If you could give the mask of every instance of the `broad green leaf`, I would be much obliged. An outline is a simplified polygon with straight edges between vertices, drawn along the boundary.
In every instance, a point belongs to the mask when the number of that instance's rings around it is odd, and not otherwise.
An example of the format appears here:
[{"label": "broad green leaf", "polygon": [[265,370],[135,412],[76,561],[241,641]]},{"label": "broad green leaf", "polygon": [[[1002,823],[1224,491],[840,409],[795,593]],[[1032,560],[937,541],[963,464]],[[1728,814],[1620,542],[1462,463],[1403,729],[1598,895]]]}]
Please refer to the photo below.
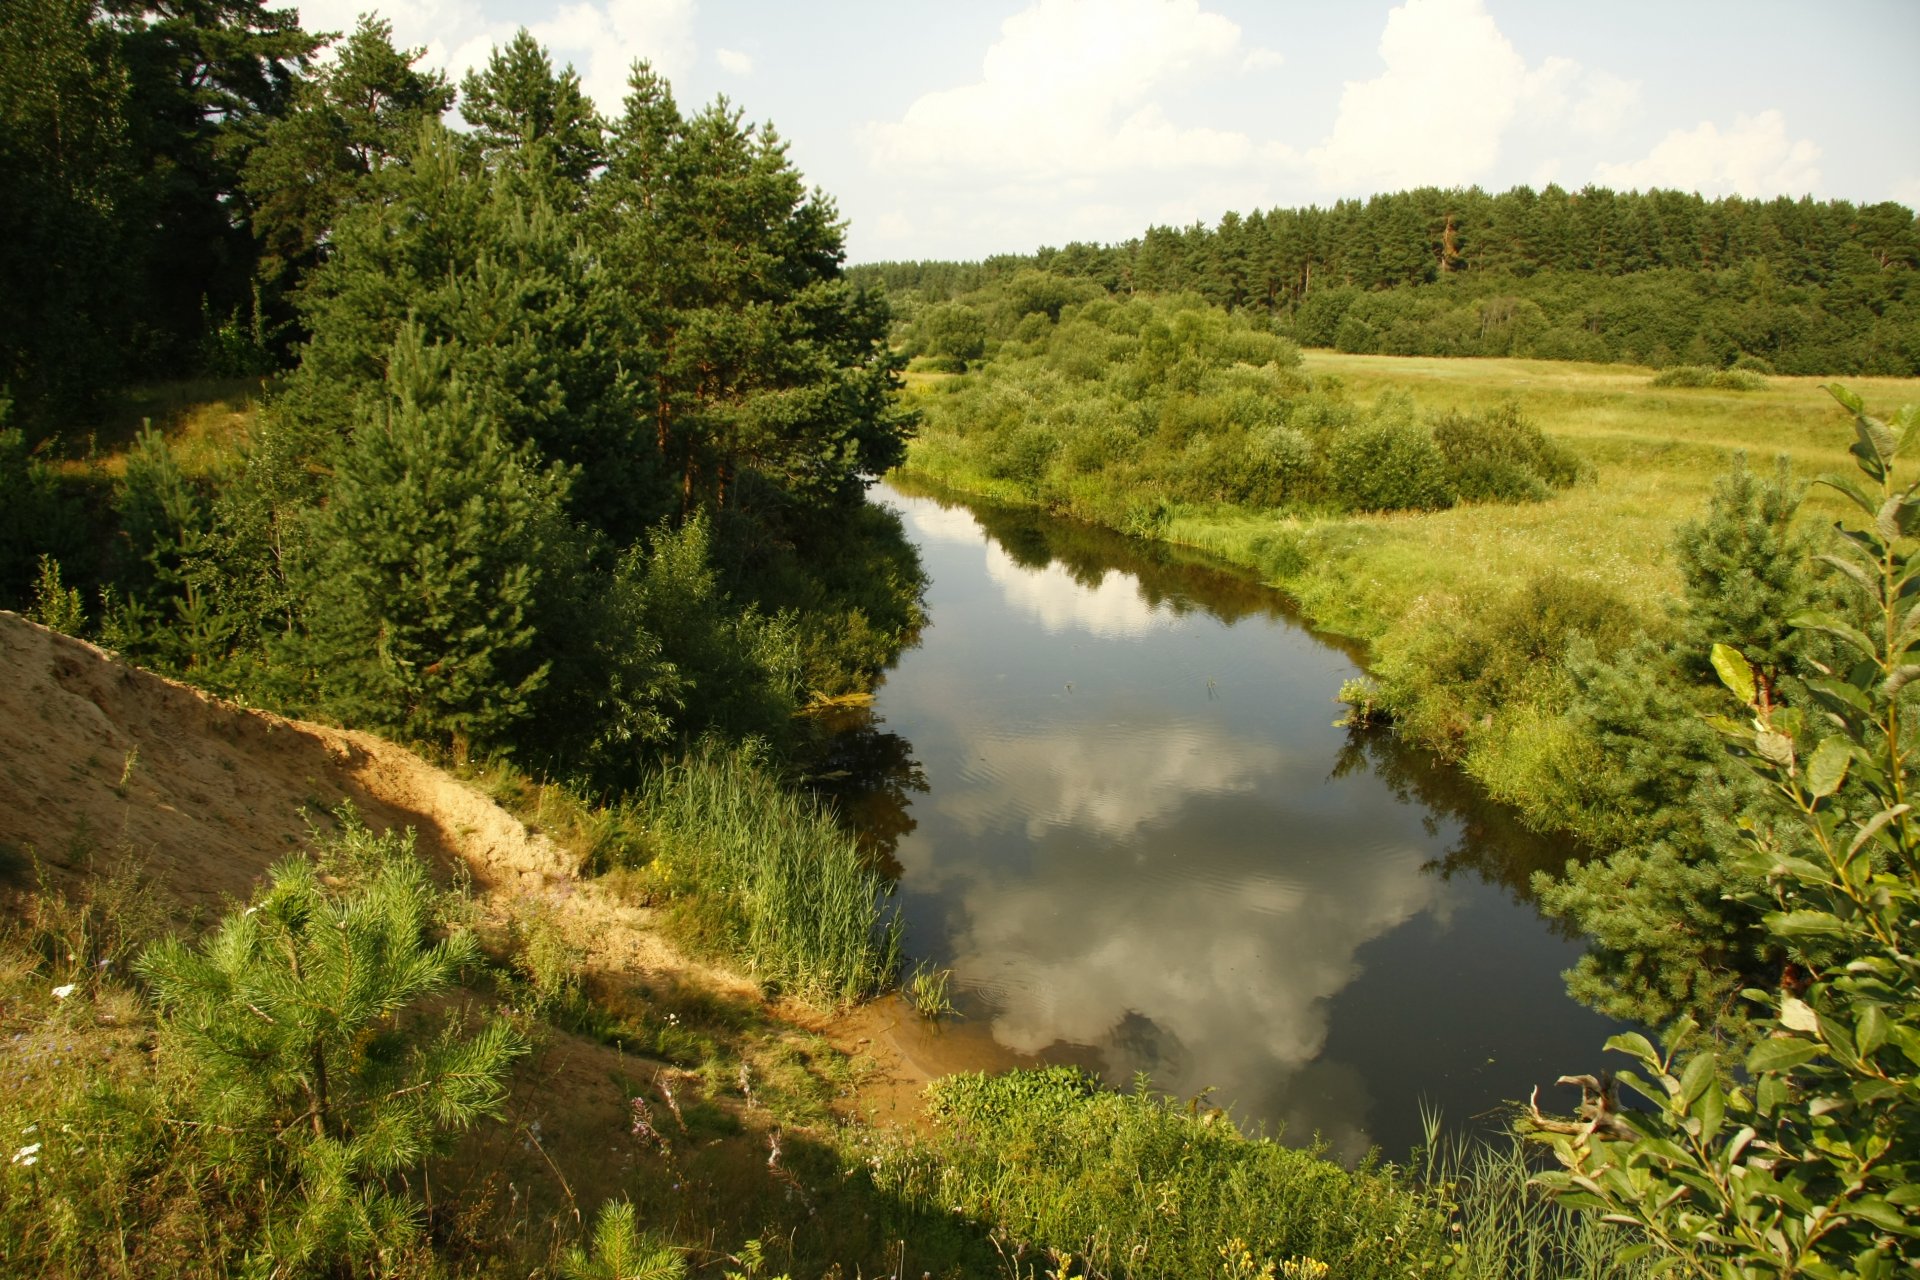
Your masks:
[{"label": "broad green leaf", "polygon": [[1781,1024],[1787,1028],[1812,1034],[1819,1034],[1820,1022],[1817,1014],[1806,1002],[1792,995],[1788,995],[1782,998],[1778,1019]]},{"label": "broad green leaf", "polygon": [[1715,643],[1711,650],[1711,662],[1726,687],[1746,705],[1754,705],[1756,694],[1754,677],[1751,665],[1738,650],[1726,645]]},{"label": "broad green leaf", "polygon": [[1710,1142],[1716,1138],[1722,1125],[1726,1108],[1726,1097],[1717,1079],[1710,1081],[1694,1105],[1694,1113],[1700,1122],[1702,1138]]},{"label": "broad green leaf", "polygon": [[1902,498],[1896,496],[1885,500],[1874,514],[1875,531],[1884,539],[1890,543],[1902,536],[1901,517]]},{"label": "broad green leaf", "polygon": [[1864,414],[1865,408],[1863,399],[1857,394],[1838,383],[1826,384],[1824,390],[1850,412],[1856,415]]},{"label": "broad green leaf", "polygon": [[1884,695],[1890,699],[1896,697],[1904,687],[1920,675],[1920,665],[1912,664],[1900,664],[1888,675],[1882,687]]},{"label": "broad green leaf", "polygon": [[1836,710],[1842,707],[1863,713],[1869,712],[1872,706],[1862,688],[1845,680],[1826,678],[1816,678],[1807,682],[1809,689],[1825,700],[1831,700],[1830,705]]},{"label": "broad green leaf", "polygon": [[1846,934],[1846,926],[1838,917],[1826,912],[1803,910],[1769,915],[1764,919],[1768,929],[1785,937],[1828,936],[1838,936]]},{"label": "broad green leaf", "polygon": [[1610,1037],[1603,1046],[1606,1050],[1626,1053],[1647,1065],[1657,1067],[1659,1063],[1659,1055],[1650,1041],[1642,1034],[1635,1032],[1627,1032]]},{"label": "broad green leaf", "polygon": [[1755,750],[1769,762],[1791,771],[1794,764],[1793,739],[1782,732],[1762,731],[1754,735]]},{"label": "broad green leaf", "polygon": [[1713,1081],[1717,1068],[1717,1062],[1712,1052],[1704,1052],[1694,1056],[1687,1064],[1682,1073],[1679,1084],[1679,1098],[1683,1113],[1693,1104]]},{"label": "broad green leaf", "polygon": [[1878,812],[1860,826],[1858,833],[1847,848],[1847,857],[1851,858],[1870,840],[1889,824],[1907,813],[1911,807],[1904,803]]},{"label": "broad green leaf", "polygon": [[1847,1206],[1853,1214],[1885,1230],[1911,1234],[1914,1229],[1895,1206],[1878,1196],[1862,1196],[1851,1201]]},{"label": "broad green leaf", "polygon": [[1808,791],[1815,797],[1827,797],[1835,793],[1844,779],[1852,754],[1852,743],[1838,736],[1823,739],[1808,760],[1805,779]]},{"label": "broad green leaf", "polygon": [[1830,615],[1822,614],[1801,614],[1789,620],[1789,625],[1800,630],[1812,630],[1831,635],[1847,644],[1869,660],[1877,661],[1880,655],[1873,641],[1856,627]]},{"label": "broad green leaf", "polygon": [[[1823,1050],[1820,1044],[1795,1038],[1770,1038],[1760,1042],[1749,1052],[1746,1065],[1749,1073],[1756,1075],[1789,1071],[1820,1056]],[[1763,1113],[1770,1109],[1762,1106]],[[1764,1080],[1760,1088],[1766,1088]]]},{"label": "broad green leaf", "polygon": [[1860,1016],[1855,1028],[1855,1040],[1859,1053],[1863,1058],[1872,1054],[1888,1042],[1889,1020],[1883,1007],[1873,1002],[1860,1006]]},{"label": "broad green leaf", "polygon": [[1827,552],[1814,557],[1815,561],[1826,564],[1850,579],[1871,599],[1878,601],[1881,584],[1879,578],[1854,561]]},{"label": "broad green leaf", "polygon": [[1875,511],[1877,505],[1851,477],[1838,474],[1829,474],[1817,478],[1814,483],[1827,486],[1840,492],[1847,497],[1864,512],[1871,514]]}]

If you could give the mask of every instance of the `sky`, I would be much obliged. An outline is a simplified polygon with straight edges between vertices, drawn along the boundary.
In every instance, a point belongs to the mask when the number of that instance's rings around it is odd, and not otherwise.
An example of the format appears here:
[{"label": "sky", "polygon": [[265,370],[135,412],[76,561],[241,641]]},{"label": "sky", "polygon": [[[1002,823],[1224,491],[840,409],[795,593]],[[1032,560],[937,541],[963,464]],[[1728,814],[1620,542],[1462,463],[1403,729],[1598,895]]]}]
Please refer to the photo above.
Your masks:
[{"label": "sky", "polygon": [[[388,0],[376,11],[392,23],[396,42],[459,79],[523,25],[576,72],[605,115],[617,114],[631,62],[644,57],[669,79],[687,112],[724,96],[752,121],[773,124],[805,178],[831,195],[847,225],[848,260],[969,259],[1066,243],[1126,241],[1153,225],[1215,224],[1224,212],[1321,204],[1416,186],[1676,188],[1708,195],[1920,202],[1920,0],[1581,0],[821,0]],[[298,6],[308,30],[349,30],[368,0],[310,0]]]}]

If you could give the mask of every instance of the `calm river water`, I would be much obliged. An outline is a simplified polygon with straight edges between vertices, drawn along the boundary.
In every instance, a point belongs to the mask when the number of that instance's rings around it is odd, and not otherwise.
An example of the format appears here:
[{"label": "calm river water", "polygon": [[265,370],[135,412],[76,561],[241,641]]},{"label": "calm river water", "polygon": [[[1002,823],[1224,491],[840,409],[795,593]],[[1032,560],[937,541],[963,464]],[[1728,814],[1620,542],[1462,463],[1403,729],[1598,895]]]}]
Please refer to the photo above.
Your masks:
[{"label": "calm river water", "polygon": [[1239,1121],[1302,1143],[1317,1133],[1348,1159],[1376,1144],[1397,1159],[1419,1138],[1422,1100],[1463,1129],[1540,1085],[1543,1099],[1570,1106],[1554,1077],[1597,1068],[1611,1024],[1567,999],[1560,975],[1580,949],[1539,917],[1525,895],[1527,873],[1559,856],[1473,796],[1457,777],[1381,735],[1335,729],[1334,691],[1358,670],[1347,653],[1300,627],[1278,594],[1163,548],[1024,513],[995,512],[883,486],[875,498],[899,511],[930,575],[930,627],[884,681],[870,723],[847,738],[849,771],[885,784],[850,800],[896,861],[909,956],[951,967],[966,1036],[989,1035],[1010,1054],[1081,1063],[1122,1084],[1145,1072],[1157,1088],[1185,1097],[1205,1089]]}]

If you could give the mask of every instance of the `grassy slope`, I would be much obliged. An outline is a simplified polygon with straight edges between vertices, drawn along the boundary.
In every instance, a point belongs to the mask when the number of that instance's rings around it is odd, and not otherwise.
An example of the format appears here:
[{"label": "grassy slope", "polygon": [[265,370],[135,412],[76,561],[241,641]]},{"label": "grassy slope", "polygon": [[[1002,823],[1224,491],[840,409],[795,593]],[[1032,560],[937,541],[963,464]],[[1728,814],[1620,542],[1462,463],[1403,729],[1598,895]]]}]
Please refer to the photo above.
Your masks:
[{"label": "grassy slope", "polygon": [[[1511,399],[1549,435],[1573,447],[1593,467],[1592,479],[1541,504],[1468,506],[1438,513],[1296,518],[1278,513],[1207,507],[1179,507],[1163,535],[1248,566],[1297,597],[1313,624],[1367,642],[1375,666],[1390,668],[1402,642],[1422,627],[1443,626],[1479,602],[1508,596],[1536,577],[1549,573],[1591,583],[1652,619],[1681,587],[1671,554],[1675,528],[1703,512],[1714,482],[1739,450],[1763,473],[1784,452],[1803,478],[1843,468],[1850,439],[1844,415],[1815,378],[1774,378],[1759,392],[1653,388],[1648,368],[1509,359],[1406,358],[1315,351],[1306,354],[1305,371],[1316,380],[1337,379],[1360,404],[1388,391],[1410,393],[1421,412],[1483,409]],[[1467,768],[1506,800],[1524,802],[1530,771],[1516,763],[1542,731],[1518,710],[1454,743],[1432,743],[1463,755]],[[1846,381],[1878,415],[1920,398],[1920,379],[1858,378]],[[963,488],[994,489],[979,477],[948,469],[936,438],[916,442],[907,466]],[[1826,519],[1841,510],[1815,489],[1804,518]],[[909,391],[931,385],[924,374]]]}]

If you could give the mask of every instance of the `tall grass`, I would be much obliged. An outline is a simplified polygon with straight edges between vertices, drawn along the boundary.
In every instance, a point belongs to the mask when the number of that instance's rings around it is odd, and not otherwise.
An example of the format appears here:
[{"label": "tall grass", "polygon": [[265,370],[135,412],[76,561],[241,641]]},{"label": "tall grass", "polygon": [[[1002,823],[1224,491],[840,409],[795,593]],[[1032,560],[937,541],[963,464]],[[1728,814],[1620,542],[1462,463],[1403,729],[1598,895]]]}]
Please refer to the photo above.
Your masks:
[{"label": "tall grass", "polygon": [[936,1081],[927,1091],[936,1134],[876,1170],[875,1181],[905,1200],[996,1225],[1013,1275],[1068,1272],[1087,1277],[1288,1276],[1401,1277],[1445,1253],[1446,1215],[1396,1171],[1367,1168],[1351,1172],[1317,1154],[1242,1136],[1224,1116],[1140,1089],[1127,1094],[1105,1090],[1071,1067],[997,1075],[963,1074]]},{"label": "tall grass", "polygon": [[656,880],[714,940],[746,961],[760,981],[812,1002],[830,1004],[856,1001],[888,987],[899,969],[901,928],[896,909],[888,909],[889,884],[866,866],[856,842],[813,801],[784,789],[750,750],[702,747],[663,771],[647,787],[640,803],[655,848],[651,870]]},{"label": "tall grass", "polygon": [[1654,1274],[1652,1260],[1623,1260],[1620,1254],[1639,1239],[1631,1230],[1557,1204],[1530,1181],[1536,1172],[1523,1141],[1514,1136],[1501,1143],[1439,1134],[1438,1118],[1428,1114],[1421,1182],[1452,1218],[1447,1246],[1452,1280],[1641,1280]]}]

